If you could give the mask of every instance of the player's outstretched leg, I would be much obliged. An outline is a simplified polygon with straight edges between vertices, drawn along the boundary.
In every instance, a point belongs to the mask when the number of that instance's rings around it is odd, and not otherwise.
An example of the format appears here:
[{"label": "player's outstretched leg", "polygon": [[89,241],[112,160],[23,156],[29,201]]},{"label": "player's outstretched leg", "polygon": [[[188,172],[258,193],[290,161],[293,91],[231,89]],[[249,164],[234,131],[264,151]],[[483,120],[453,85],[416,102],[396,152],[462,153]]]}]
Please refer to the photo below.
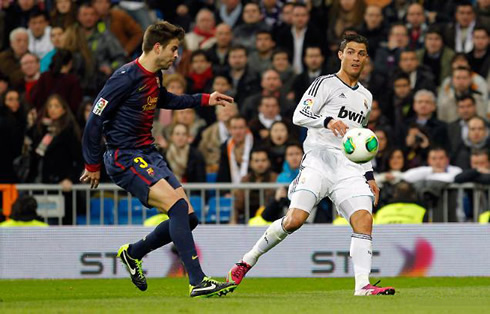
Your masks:
[{"label": "player's outstretched leg", "polygon": [[130,256],[128,252],[129,244],[125,244],[120,247],[118,251],[117,257],[119,257],[124,265],[125,265],[129,273],[130,273],[131,279],[135,286],[142,291],[147,290],[147,284],[146,279],[143,273],[142,264],[141,259],[137,259]]},{"label": "player's outstretched leg", "polygon": [[189,276],[190,288],[190,297],[201,297],[220,296],[232,291],[237,286],[232,283],[224,283],[213,280],[205,276],[201,268],[189,224],[188,217],[188,204],[182,197],[167,211],[170,219],[170,225],[169,227],[170,235],[177,249],[187,271]]},{"label": "player's outstretched leg", "polygon": [[286,216],[273,222],[268,228],[260,239],[256,243],[252,249],[244,255],[242,260],[234,265],[228,273],[226,279],[227,282],[239,285],[247,273],[256,263],[261,255],[262,255],[270,250],[286,238],[291,233],[301,227],[308,217],[309,213],[301,209],[291,208]]},{"label": "player's outstretched leg", "polygon": [[[147,288],[147,283],[142,268],[142,259],[146,254],[171,242],[172,242],[169,229],[170,221],[167,220],[160,223],[153,231],[138,242],[121,246],[118,252],[118,256],[126,267],[131,277],[132,281],[140,290],[145,291]],[[198,219],[194,212],[188,215],[190,229],[193,230],[198,224]]]},{"label": "player's outstretched leg", "polygon": [[358,296],[379,295],[391,295],[395,294],[395,289],[392,287],[380,287],[376,286],[379,282],[374,285],[370,284],[369,279],[372,263],[372,239],[371,235],[372,229],[372,217],[370,212],[366,210],[360,210],[353,213],[350,219],[354,232],[351,238],[350,255],[353,261],[355,277],[355,290],[354,295]]}]

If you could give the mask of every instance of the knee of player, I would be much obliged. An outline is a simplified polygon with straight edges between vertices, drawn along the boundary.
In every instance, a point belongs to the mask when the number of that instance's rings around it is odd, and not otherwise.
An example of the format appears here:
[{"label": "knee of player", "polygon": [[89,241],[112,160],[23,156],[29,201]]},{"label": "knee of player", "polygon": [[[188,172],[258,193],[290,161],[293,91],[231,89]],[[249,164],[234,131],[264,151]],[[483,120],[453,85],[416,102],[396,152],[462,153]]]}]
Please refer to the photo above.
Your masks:
[{"label": "knee of player", "polygon": [[287,232],[291,233],[297,230],[304,224],[305,220],[299,217],[291,216],[286,216],[283,221],[283,227]]},{"label": "knee of player", "polygon": [[358,210],[351,215],[350,220],[351,225],[356,232],[362,232],[364,233],[369,232],[372,228],[373,222],[373,218],[371,213],[367,210]]}]

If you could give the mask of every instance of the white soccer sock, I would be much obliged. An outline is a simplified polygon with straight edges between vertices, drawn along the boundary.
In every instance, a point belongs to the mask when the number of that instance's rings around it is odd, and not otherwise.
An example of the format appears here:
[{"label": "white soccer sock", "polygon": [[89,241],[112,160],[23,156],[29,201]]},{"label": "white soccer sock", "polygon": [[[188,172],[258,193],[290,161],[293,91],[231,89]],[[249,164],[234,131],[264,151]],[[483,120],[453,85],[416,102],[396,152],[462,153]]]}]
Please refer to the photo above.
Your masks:
[{"label": "white soccer sock", "polygon": [[372,239],[370,235],[355,233],[353,233],[351,239],[350,255],[352,259],[354,267],[355,279],[355,290],[359,290],[369,283],[369,275],[371,271],[372,259]]},{"label": "white soccer sock", "polygon": [[277,220],[272,223],[250,251],[243,256],[243,261],[251,266],[255,265],[259,257],[274,247],[279,243],[286,238],[289,233],[285,231],[282,226],[282,222],[283,218]]}]

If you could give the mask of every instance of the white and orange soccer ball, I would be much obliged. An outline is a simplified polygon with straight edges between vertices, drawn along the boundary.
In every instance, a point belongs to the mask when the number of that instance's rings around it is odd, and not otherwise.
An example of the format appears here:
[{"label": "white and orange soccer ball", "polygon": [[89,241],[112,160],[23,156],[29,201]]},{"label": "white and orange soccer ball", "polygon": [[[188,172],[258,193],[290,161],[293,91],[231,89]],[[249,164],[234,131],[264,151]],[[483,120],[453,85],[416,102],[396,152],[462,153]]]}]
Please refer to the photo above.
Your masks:
[{"label": "white and orange soccer ball", "polygon": [[364,128],[354,128],[347,131],[342,140],[342,149],[346,157],[350,160],[356,163],[364,163],[369,161],[375,157],[378,151],[379,144],[376,136],[371,130]]}]

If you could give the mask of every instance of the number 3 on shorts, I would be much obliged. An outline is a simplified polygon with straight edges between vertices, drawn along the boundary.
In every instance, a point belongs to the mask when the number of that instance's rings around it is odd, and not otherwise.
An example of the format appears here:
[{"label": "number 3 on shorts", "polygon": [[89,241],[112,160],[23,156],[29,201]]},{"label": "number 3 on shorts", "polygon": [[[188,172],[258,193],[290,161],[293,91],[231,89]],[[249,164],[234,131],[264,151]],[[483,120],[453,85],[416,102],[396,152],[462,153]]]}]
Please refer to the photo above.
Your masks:
[{"label": "number 3 on shorts", "polygon": [[147,162],[141,157],[136,157],[135,159],[134,157],[134,162],[137,163],[139,163],[139,167],[145,169],[143,168],[147,168],[148,166]]}]

